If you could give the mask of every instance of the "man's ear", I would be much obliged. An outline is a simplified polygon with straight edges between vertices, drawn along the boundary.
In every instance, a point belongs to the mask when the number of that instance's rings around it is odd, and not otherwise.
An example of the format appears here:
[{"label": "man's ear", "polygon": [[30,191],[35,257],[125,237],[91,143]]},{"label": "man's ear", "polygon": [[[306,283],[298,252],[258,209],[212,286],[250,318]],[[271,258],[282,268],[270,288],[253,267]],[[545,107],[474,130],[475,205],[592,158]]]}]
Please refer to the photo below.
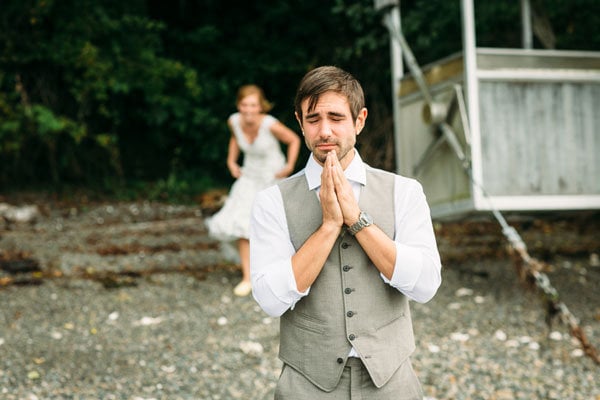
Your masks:
[{"label": "man's ear", "polygon": [[355,126],[356,134],[359,135],[365,125],[368,113],[368,112],[367,108],[363,107],[360,111],[356,119]]},{"label": "man's ear", "polygon": [[304,132],[301,119],[298,114],[299,113],[295,112],[295,116],[303,135],[304,135]]}]

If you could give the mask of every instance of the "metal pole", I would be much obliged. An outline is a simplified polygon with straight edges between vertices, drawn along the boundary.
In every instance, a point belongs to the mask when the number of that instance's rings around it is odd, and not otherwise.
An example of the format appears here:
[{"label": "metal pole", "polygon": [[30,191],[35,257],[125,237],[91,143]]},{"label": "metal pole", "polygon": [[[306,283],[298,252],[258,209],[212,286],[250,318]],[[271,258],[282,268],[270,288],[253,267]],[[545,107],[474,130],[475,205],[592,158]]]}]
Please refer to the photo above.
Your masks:
[{"label": "metal pole", "polygon": [[434,102],[430,92],[422,72],[414,55],[403,34],[399,29],[399,26],[397,27],[391,23],[389,13],[384,18],[384,23],[388,28],[390,35],[397,40],[401,48],[408,67],[427,104],[430,105]]},{"label": "metal pole", "polygon": [[524,49],[533,49],[533,40],[531,18],[531,7],[530,0],[521,0],[521,9],[522,31],[522,45]]},{"label": "metal pole", "polygon": [[[482,169],[479,112],[479,97],[477,61],[475,30],[475,20],[473,0],[461,0],[463,36],[464,78],[466,89],[468,119],[471,138],[471,148],[472,172],[474,179],[478,182],[482,182]],[[474,206],[476,210],[483,201],[483,195],[479,187],[472,185],[472,190]]]},{"label": "metal pole", "polygon": [[[391,66],[392,84],[393,114],[395,155],[396,163],[395,167],[398,174],[400,171],[401,143],[401,124],[400,101],[399,97],[400,93],[401,80],[403,77],[403,65],[402,50],[400,45],[397,41],[390,38],[390,48]],[[387,13],[386,18],[388,18],[390,26],[391,24],[399,31],[401,30],[400,13],[399,7],[395,6]]]}]

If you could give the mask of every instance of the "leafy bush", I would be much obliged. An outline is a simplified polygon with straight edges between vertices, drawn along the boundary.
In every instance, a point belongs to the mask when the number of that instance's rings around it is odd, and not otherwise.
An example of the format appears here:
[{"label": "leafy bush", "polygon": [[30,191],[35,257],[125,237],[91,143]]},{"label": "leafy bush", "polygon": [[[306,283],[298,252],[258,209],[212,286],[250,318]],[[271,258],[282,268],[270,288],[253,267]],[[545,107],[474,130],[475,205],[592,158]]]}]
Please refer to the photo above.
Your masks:
[{"label": "leafy bush", "polygon": [[[115,1],[111,0],[3,0],[0,16],[0,184],[4,187],[86,185],[123,196],[182,197],[211,186],[232,183],[225,164],[229,134],[225,121],[234,108],[236,88],[245,83],[258,83],[275,104],[272,114],[297,131],[292,102],[298,81],[310,68],[326,64],[337,65],[356,75],[363,83],[370,112],[364,136],[365,159],[375,166],[393,169],[393,156],[377,154],[378,149],[392,147],[391,99],[388,34],[370,0],[299,1],[267,2],[199,0],[172,3],[156,0]],[[426,64],[461,50],[460,1],[405,0],[401,2],[402,28],[420,64]],[[557,48],[598,50],[600,45],[598,1],[592,0],[531,0],[538,16],[553,31]],[[492,2],[475,2],[478,43],[483,46],[519,46],[519,3],[512,0],[500,0]],[[298,163],[303,163],[307,152],[304,148]]]}]

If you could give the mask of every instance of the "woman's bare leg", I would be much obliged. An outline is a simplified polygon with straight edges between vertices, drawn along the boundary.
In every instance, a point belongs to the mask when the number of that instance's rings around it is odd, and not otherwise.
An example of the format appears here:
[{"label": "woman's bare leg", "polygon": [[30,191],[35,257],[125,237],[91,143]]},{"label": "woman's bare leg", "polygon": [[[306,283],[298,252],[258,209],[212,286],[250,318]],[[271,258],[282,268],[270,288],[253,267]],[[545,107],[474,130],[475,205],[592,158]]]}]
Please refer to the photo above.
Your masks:
[{"label": "woman's bare leg", "polygon": [[249,239],[238,239],[238,248],[242,270],[242,281],[238,284],[234,290],[234,293],[239,296],[246,296],[251,292],[250,273],[249,246]]}]

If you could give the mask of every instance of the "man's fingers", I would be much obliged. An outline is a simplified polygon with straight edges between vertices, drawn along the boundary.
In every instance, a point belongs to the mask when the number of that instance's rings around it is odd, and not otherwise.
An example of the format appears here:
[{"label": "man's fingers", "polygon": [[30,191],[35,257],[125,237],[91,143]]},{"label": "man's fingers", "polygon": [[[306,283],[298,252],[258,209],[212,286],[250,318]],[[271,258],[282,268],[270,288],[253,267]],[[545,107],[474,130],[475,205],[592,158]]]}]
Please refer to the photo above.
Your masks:
[{"label": "man's fingers", "polygon": [[343,219],[340,206],[339,201],[335,192],[334,174],[334,170],[330,153],[326,159],[321,177],[321,182],[320,197],[324,220],[335,220],[340,226],[343,222]]},{"label": "man's fingers", "polygon": [[353,192],[352,186],[345,176],[343,169],[335,153],[329,153],[323,170],[327,169],[330,177],[331,186],[333,187],[333,192],[332,196],[335,196],[336,204],[342,217],[343,221],[351,221],[355,220],[360,211],[359,207]]}]

